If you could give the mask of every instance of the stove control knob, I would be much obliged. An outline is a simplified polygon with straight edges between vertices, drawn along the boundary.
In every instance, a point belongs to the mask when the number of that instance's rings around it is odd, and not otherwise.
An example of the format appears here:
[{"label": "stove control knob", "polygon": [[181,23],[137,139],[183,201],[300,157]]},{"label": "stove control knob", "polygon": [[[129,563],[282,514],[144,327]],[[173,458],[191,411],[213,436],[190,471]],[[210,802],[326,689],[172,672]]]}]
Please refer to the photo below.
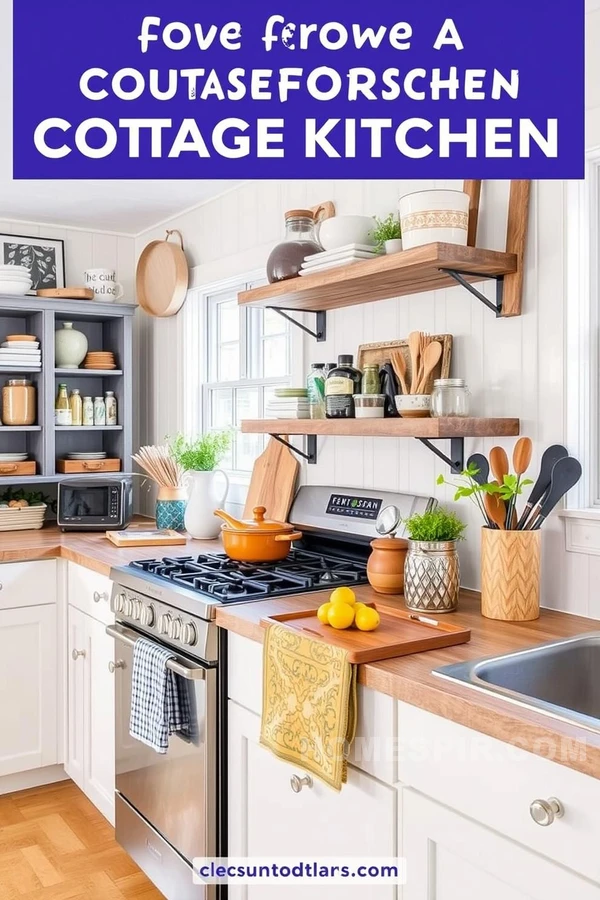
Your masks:
[{"label": "stove control knob", "polygon": [[133,600],[127,597],[123,601],[122,607],[122,611],[126,617],[132,617],[133,607]]},{"label": "stove control knob", "polygon": [[164,613],[159,617],[158,624],[158,629],[161,634],[169,634],[172,618],[169,613]]},{"label": "stove control knob", "polygon": [[171,639],[175,640],[179,640],[181,636],[182,630],[182,622],[181,618],[177,617],[172,621],[170,625],[168,634]]},{"label": "stove control knob", "polygon": [[140,621],[143,626],[150,627],[154,626],[155,618],[155,611],[153,605],[149,604],[150,605],[142,605],[140,616]]},{"label": "stove control knob", "polygon": [[122,612],[125,599],[125,593],[120,593],[115,595],[112,602],[113,612],[118,613]]},{"label": "stove control knob", "polygon": [[141,619],[140,618],[142,606],[141,600],[137,599],[132,599],[131,604],[132,602],[132,608],[131,617],[137,620]]},{"label": "stove control knob", "polygon": [[182,640],[184,644],[191,646],[195,645],[197,642],[197,633],[195,625],[191,622],[188,622],[183,625],[182,632]]}]

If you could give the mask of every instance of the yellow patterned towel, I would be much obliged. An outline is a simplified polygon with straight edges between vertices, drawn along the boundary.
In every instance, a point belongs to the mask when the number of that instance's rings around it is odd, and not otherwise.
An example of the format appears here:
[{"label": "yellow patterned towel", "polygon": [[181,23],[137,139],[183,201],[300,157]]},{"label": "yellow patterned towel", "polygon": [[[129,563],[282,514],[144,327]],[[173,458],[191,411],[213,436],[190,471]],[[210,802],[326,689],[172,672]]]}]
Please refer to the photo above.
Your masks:
[{"label": "yellow patterned towel", "polygon": [[302,767],[339,792],[347,779],[347,755],[356,730],[356,668],[347,661],[347,651],[298,633],[275,623],[268,628],[265,636],[263,666],[263,705],[260,742],[279,757]]}]

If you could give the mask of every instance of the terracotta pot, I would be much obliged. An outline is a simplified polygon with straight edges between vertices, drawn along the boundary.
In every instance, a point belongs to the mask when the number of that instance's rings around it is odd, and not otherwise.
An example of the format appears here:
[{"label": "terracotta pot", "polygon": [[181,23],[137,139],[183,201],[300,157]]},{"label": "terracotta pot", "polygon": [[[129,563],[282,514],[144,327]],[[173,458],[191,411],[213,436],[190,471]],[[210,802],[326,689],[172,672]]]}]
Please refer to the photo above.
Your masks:
[{"label": "terracotta pot", "polygon": [[243,562],[270,562],[282,560],[289,554],[292,542],[301,538],[302,534],[291,525],[274,520],[265,520],[266,507],[256,507],[253,511],[253,520],[237,520],[221,509],[215,510],[215,515],[225,520],[221,528],[224,550],[231,559]]},{"label": "terracotta pot", "polygon": [[387,537],[375,539],[371,543],[372,551],[367,564],[367,576],[370,584],[377,593],[388,594],[402,594],[404,587],[404,567],[408,544],[407,540]]}]

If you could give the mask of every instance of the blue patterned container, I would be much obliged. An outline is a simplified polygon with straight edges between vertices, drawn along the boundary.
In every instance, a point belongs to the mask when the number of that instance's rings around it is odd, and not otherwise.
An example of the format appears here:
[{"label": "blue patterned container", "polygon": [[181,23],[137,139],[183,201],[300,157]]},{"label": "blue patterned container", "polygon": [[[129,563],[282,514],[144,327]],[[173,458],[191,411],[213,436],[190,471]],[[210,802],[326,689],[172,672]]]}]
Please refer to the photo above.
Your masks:
[{"label": "blue patterned container", "polygon": [[[184,517],[187,501],[180,497],[176,499],[161,499],[161,493],[169,491],[172,494],[177,493],[178,489],[161,489],[156,504],[156,520],[157,528],[163,530],[168,530],[185,531]],[[185,493],[181,490],[180,494]]]}]

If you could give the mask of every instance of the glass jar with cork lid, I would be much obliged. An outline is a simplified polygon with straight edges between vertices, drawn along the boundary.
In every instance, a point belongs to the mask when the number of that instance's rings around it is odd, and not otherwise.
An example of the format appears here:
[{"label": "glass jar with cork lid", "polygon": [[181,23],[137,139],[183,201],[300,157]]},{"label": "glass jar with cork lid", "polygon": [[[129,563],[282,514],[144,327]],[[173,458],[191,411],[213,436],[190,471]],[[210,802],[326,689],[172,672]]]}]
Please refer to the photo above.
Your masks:
[{"label": "glass jar with cork lid", "polygon": [[2,390],[2,405],[1,422],[6,426],[27,426],[35,424],[36,416],[36,390],[31,381],[26,379],[9,379]]},{"label": "glass jar with cork lid", "polygon": [[285,212],[285,222],[286,232],[284,240],[273,249],[267,261],[267,277],[270,284],[298,276],[305,258],[323,250],[318,242],[315,232],[315,222],[312,210],[306,209],[294,209]]}]

